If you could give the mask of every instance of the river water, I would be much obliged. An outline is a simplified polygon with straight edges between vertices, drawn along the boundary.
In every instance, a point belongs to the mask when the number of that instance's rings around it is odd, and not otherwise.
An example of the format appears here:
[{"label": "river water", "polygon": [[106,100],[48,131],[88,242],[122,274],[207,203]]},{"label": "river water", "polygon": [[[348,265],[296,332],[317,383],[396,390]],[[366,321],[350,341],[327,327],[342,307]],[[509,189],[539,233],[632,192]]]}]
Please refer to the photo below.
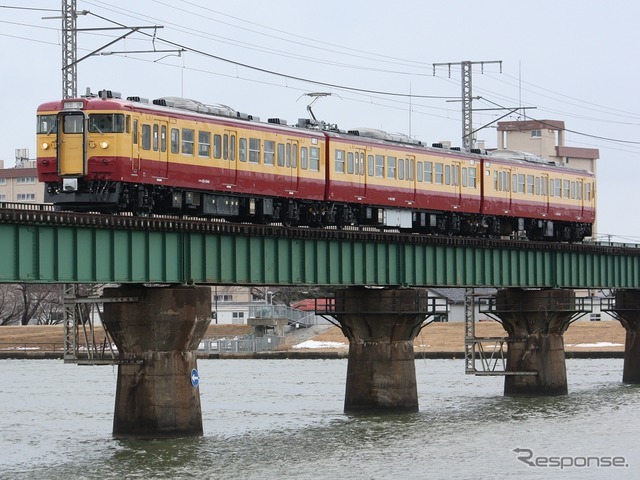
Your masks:
[{"label": "river water", "polygon": [[110,366],[76,366],[53,360],[0,360],[0,478],[5,479],[272,479],[318,479],[535,478],[640,478],[640,388],[621,384],[622,359],[567,360],[570,395],[556,398],[503,398],[503,378],[464,376],[464,360],[416,360],[420,414],[379,416],[350,416],[342,413],[347,362],[342,360],[199,360],[200,386],[205,435],[201,437],[166,440],[121,440],[111,437],[117,368]]}]

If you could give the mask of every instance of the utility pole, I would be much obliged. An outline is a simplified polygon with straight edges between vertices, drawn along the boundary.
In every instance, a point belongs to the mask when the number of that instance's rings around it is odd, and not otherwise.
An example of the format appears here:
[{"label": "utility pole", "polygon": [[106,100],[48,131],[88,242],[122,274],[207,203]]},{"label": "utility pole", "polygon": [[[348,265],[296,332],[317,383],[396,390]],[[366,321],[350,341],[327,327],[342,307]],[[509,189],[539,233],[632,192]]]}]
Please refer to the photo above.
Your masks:
[{"label": "utility pole", "polygon": [[77,30],[76,26],[77,22],[76,7],[76,0],[62,0],[62,69],[63,79],[62,90],[63,98],[77,98]]},{"label": "utility pole", "polygon": [[472,66],[477,64],[481,65],[482,72],[483,74],[485,64],[500,64],[500,72],[502,72],[502,61],[464,61],[460,62],[433,63],[433,73],[435,77],[436,67],[441,66],[448,66],[449,74],[451,78],[451,65],[461,66],[461,82],[462,92],[461,96],[462,106],[462,146],[465,151],[469,151],[474,147],[475,141],[473,137],[472,116]]}]

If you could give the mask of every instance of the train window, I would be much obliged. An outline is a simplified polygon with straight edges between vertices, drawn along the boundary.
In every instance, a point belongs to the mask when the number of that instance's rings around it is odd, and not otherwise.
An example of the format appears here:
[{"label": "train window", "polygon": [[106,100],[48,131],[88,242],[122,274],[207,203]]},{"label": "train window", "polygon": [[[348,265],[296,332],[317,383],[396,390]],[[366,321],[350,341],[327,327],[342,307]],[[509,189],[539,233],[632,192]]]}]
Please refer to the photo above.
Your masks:
[{"label": "train window", "polygon": [[542,177],[541,180],[541,195],[546,197],[547,196],[548,186],[548,181],[547,177]]},{"label": "train window", "polygon": [[575,199],[576,197],[576,184],[575,182],[571,182],[570,185],[570,189],[571,199]]},{"label": "train window", "polygon": [[346,151],[337,149],[335,151],[335,169],[336,173],[344,173],[344,166],[345,160],[344,156]]},{"label": "train window", "polygon": [[354,172],[354,153],[352,152],[347,152],[347,173],[349,174],[353,174]]},{"label": "train window", "polygon": [[278,166],[284,167],[285,163],[285,149],[284,144],[280,143],[278,144],[277,155],[277,162]]},{"label": "train window", "polygon": [[360,157],[359,174],[362,176],[366,175],[365,174],[365,156],[364,152],[362,152],[360,153]]},{"label": "train window", "polygon": [[64,133],[71,134],[79,133],[83,133],[84,129],[84,116],[80,114],[67,114],[64,116],[63,129]]},{"label": "train window", "polygon": [[424,162],[424,182],[428,183],[432,183],[433,181],[433,166],[432,162]]},{"label": "train window", "polygon": [[494,172],[494,190],[498,191],[503,189],[502,188],[502,181],[504,173],[505,172],[498,172],[496,169]]},{"label": "train window", "polygon": [[222,138],[220,134],[214,134],[213,139],[213,157],[216,159],[221,159],[222,157]]},{"label": "train window", "polygon": [[159,147],[159,126],[155,123],[153,126],[153,149],[154,151],[158,151]]},{"label": "train window", "polygon": [[37,134],[47,134],[56,133],[57,131],[56,115],[38,115]]},{"label": "train window", "polygon": [[167,128],[164,124],[161,128],[160,139],[160,146],[161,152],[166,152],[167,150]]},{"label": "train window", "polygon": [[291,145],[292,144],[288,143],[286,145],[286,167],[291,167]]},{"label": "train window", "polygon": [[239,159],[242,163],[247,161],[247,139],[245,138],[240,138],[239,141]]},{"label": "train window", "polygon": [[[398,159],[397,166],[397,178],[401,180],[405,179],[405,166],[404,159],[400,158],[402,159]],[[394,158],[394,162],[395,164],[395,160]],[[388,174],[389,176],[389,171]]]},{"label": "train window", "polygon": [[435,174],[434,183],[437,184],[443,184],[443,164],[441,163],[436,163],[434,167],[435,167]]},{"label": "train window", "polygon": [[93,133],[123,133],[125,130],[125,119],[124,114],[93,114],[89,116],[89,131]]},{"label": "train window", "polygon": [[516,193],[517,191],[517,176],[516,174],[512,174],[511,177],[512,182],[511,185],[512,189],[512,193]]},{"label": "train window", "polygon": [[559,179],[555,179],[555,196],[560,198],[561,196],[562,198],[562,187],[561,180]]},{"label": "train window", "polygon": [[309,165],[310,170],[315,171],[319,171],[319,165],[320,151],[318,147],[310,147],[310,167]]},{"label": "train window", "polygon": [[211,133],[209,132],[199,131],[198,140],[198,155],[201,157],[205,157],[209,158],[211,154]]},{"label": "train window", "polygon": [[518,181],[517,189],[518,193],[525,193],[525,175],[523,174],[518,174],[517,177],[517,183]]},{"label": "train window", "polygon": [[369,177],[374,175],[374,169],[375,165],[374,160],[374,156],[372,155],[368,155],[367,158],[367,162],[368,164],[367,167]]},{"label": "train window", "polygon": [[[387,159],[387,178],[395,179],[396,177],[397,160],[396,157],[388,156]],[[404,174],[404,168],[402,168],[402,177],[398,176],[399,178],[403,178]]]},{"label": "train window", "polygon": [[576,197],[578,200],[582,200],[583,184],[583,182],[582,181],[578,181],[576,185]]},{"label": "train window", "polygon": [[151,146],[151,126],[147,124],[143,124],[142,127],[142,146],[141,144],[142,149],[146,150],[150,150]]},{"label": "train window", "polygon": [[375,176],[379,178],[384,178],[384,163],[385,159],[383,155],[376,155],[375,158]]},{"label": "train window", "polygon": [[468,168],[464,167],[462,169],[462,185],[463,187],[467,187],[467,169]]},{"label": "train window", "polygon": [[308,169],[308,148],[306,147],[301,147],[300,150],[300,159],[301,167],[304,171]]},{"label": "train window", "polygon": [[564,180],[563,183],[563,197],[569,199],[570,197],[570,181],[566,180]]},{"label": "train window", "polygon": [[534,194],[534,176],[532,175],[527,175],[526,180],[526,193],[532,195]]},{"label": "train window", "polygon": [[540,177],[538,177],[536,176],[534,180],[534,194],[536,195],[540,195]]},{"label": "train window", "polygon": [[416,160],[412,159],[408,162],[409,166],[409,180],[412,181],[414,180],[415,168],[415,161]]},{"label": "train window", "polygon": [[[137,145],[138,143],[138,121],[137,119],[133,121],[133,130],[132,141],[134,145]],[[176,153],[178,152],[173,152]]]},{"label": "train window", "polygon": [[444,176],[444,182],[446,185],[450,185],[451,183],[451,166],[449,165],[445,165]]},{"label": "train window", "polygon": [[468,184],[470,188],[476,188],[476,169],[475,167],[471,167],[470,169],[469,167],[469,180]]},{"label": "train window", "polygon": [[291,167],[293,168],[297,168],[298,164],[298,147],[297,143],[292,143],[291,146]]},{"label": "train window", "polygon": [[[175,154],[179,153],[179,130],[175,128],[172,128],[170,134],[171,132],[171,139],[170,137],[171,147],[171,152]],[[136,120],[134,123],[134,131],[136,130],[135,125],[137,122]]]},{"label": "train window", "polygon": [[194,151],[194,140],[195,138],[193,129],[182,129],[182,154],[187,155],[193,155]]},{"label": "train window", "polygon": [[259,164],[260,162],[260,140],[256,138],[249,138],[249,162]]},{"label": "train window", "polygon": [[424,173],[423,166],[422,162],[418,161],[417,164],[417,180],[418,182],[422,182]]},{"label": "train window", "polygon": [[452,184],[456,186],[460,185],[460,165],[454,165],[452,169],[453,176],[453,180]]},{"label": "train window", "polygon": [[236,136],[232,134],[229,137],[230,141],[229,142],[229,160],[231,161],[235,161],[236,153]]},{"label": "train window", "polygon": [[264,140],[264,164],[272,166],[275,164],[275,141],[270,141]]}]

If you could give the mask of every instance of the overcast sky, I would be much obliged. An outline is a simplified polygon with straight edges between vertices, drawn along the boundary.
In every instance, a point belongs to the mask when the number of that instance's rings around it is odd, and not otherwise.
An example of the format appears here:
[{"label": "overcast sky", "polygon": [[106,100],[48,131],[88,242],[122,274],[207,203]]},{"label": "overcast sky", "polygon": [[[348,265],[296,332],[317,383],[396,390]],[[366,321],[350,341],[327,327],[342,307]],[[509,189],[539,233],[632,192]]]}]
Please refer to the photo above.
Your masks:
[{"label": "overcast sky", "polygon": [[[150,99],[166,96],[181,96],[209,103],[221,103],[262,118],[277,116],[292,122],[307,115],[308,92],[332,92],[333,96],[319,99],[313,108],[317,117],[345,129],[367,127],[405,133],[428,143],[446,140],[461,144],[461,104],[449,100],[461,97],[460,67],[438,67],[434,76],[432,63],[502,60],[502,73],[498,65],[474,66],[473,79],[474,108],[527,106],[530,118],[562,120],[571,132],[566,134],[566,145],[599,149],[598,178],[598,215],[599,233],[616,235],[615,240],[640,240],[640,134],[640,98],[636,93],[639,67],[635,52],[639,43],[640,1],[540,0],[533,2],[496,1],[362,0],[327,0],[320,2],[293,0],[241,0],[222,2],[197,0],[77,1],[77,10],[88,10],[92,14],[78,17],[78,28],[124,26],[164,26],[156,30],[146,29],[105,49],[114,54],[89,57],[78,64],[78,94],[105,88]],[[0,94],[4,114],[0,116],[0,159],[12,166],[16,148],[28,148],[35,155],[35,112],[39,104],[62,97],[61,20],[41,17],[60,17],[61,1],[40,0],[0,2]],[[123,34],[123,30],[78,33],[78,57],[83,57]],[[488,123],[504,112],[475,112],[474,128]],[[490,147],[497,144],[496,128],[486,128],[476,135]],[[154,49],[159,50],[187,49],[182,53],[116,53]],[[524,118],[515,114],[504,120]]]}]

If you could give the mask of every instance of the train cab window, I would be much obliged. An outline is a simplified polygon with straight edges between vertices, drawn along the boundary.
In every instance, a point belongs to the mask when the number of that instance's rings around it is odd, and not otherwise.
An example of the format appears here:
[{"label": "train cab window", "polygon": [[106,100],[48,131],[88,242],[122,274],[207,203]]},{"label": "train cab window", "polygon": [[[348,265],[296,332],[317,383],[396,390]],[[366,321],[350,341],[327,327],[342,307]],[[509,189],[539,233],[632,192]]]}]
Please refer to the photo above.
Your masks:
[{"label": "train cab window", "polygon": [[229,160],[231,161],[235,161],[236,157],[236,135],[231,134],[229,137]]},{"label": "train cab window", "polygon": [[433,181],[433,166],[432,162],[424,162],[424,182],[428,183],[432,183]]},{"label": "train cab window", "polygon": [[309,161],[310,159],[309,169],[312,171],[319,171],[319,167],[320,151],[318,147],[310,147],[309,154],[310,152]]},{"label": "train cab window", "polygon": [[384,178],[385,158],[383,155],[376,155],[375,158],[375,176],[378,178]]},{"label": "train cab window", "polygon": [[239,141],[239,161],[244,162],[248,161],[247,160],[247,139],[245,138],[240,138]]},{"label": "train cab window", "polygon": [[449,165],[445,165],[445,168],[444,181],[446,185],[450,185],[451,183],[451,166]]},{"label": "train cab window", "polygon": [[347,173],[349,174],[353,174],[354,172],[354,153],[352,152],[347,152]]},{"label": "train cab window", "polygon": [[214,134],[213,139],[213,155],[215,159],[221,159],[222,157],[222,139],[221,135],[217,134]]},{"label": "train cab window", "polygon": [[474,167],[470,167],[469,169],[469,173],[468,186],[471,188],[475,189],[476,187],[476,168]]},{"label": "train cab window", "polygon": [[166,152],[167,150],[167,128],[164,124],[161,128],[160,137],[160,148],[161,152]]},{"label": "train cab window", "polygon": [[442,185],[443,183],[443,164],[441,163],[436,163],[434,166],[435,171],[434,182],[435,184],[439,184]]},{"label": "train cab window", "polygon": [[273,166],[275,163],[275,141],[270,141],[264,140],[264,164],[266,165]]},{"label": "train cab window", "polygon": [[[387,159],[387,178],[395,179],[396,177],[396,157],[388,156]],[[403,173],[404,175],[404,170]]]},{"label": "train cab window", "polygon": [[374,176],[375,165],[374,160],[374,156],[372,155],[368,155],[367,158],[367,166],[368,176]]},{"label": "train cab window", "polygon": [[336,149],[335,152],[335,172],[338,173],[344,173],[345,156],[345,152],[344,150]]},{"label": "train cab window", "polygon": [[193,129],[182,129],[182,155],[193,155],[194,151],[194,142],[195,138]]},{"label": "train cab window", "polygon": [[277,146],[277,165],[281,167],[285,167],[285,148],[284,144],[280,143]]},{"label": "train cab window", "polygon": [[70,134],[83,133],[84,129],[84,116],[81,114],[67,114],[64,116],[63,127],[63,133]]},{"label": "train cab window", "polygon": [[143,150],[150,150],[151,146],[151,125],[146,124],[142,124],[142,139],[141,146]]},{"label": "train cab window", "polygon": [[89,117],[89,131],[92,133],[124,133],[125,129],[125,118],[124,114],[91,114]]},{"label": "train cab window", "polygon": [[527,175],[526,180],[526,193],[532,195],[534,194],[534,176],[532,175]]},{"label": "train cab window", "polygon": [[[171,153],[175,154],[179,153],[179,130],[175,128],[172,128],[170,134]],[[134,124],[134,132],[136,131],[137,131],[136,125],[137,121],[135,121]],[[135,136],[135,132],[134,134],[134,138]]]},{"label": "train cab window", "polygon": [[158,151],[159,147],[159,127],[156,123],[153,126],[153,138],[152,136],[153,149],[154,151]]},{"label": "train cab window", "polygon": [[467,187],[468,182],[467,175],[467,169],[468,168],[464,167],[462,169],[462,185],[463,187]]},{"label": "train cab window", "polygon": [[301,147],[300,150],[300,163],[301,169],[306,170],[308,169],[308,148],[306,147]]},{"label": "train cab window", "polygon": [[198,140],[198,156],[203,157],[209,158],[211,155],[211,133],[209,132],[199,131]]},{"label": "train cab window", "polygon": [[575,182],[571,182],[570,185],[570,191],[571,199],[575,199],[576,197],[576,184]]},{"label": "train cab window", "polygon": [[535,177],[535,190],[534,194],[536,195],[540,195],[541,193],[541,188],[540,181],[541,181],[540,177]]},{"label": "train cab window", "polygon": [[256,138],[249,138],[249,162],[259,164],[260,162],[260,140]]},{"label": "train cab window", "polygon": [[37,134],[49,134],[56,133],[57,131],[56,115],[38,115]]}]

